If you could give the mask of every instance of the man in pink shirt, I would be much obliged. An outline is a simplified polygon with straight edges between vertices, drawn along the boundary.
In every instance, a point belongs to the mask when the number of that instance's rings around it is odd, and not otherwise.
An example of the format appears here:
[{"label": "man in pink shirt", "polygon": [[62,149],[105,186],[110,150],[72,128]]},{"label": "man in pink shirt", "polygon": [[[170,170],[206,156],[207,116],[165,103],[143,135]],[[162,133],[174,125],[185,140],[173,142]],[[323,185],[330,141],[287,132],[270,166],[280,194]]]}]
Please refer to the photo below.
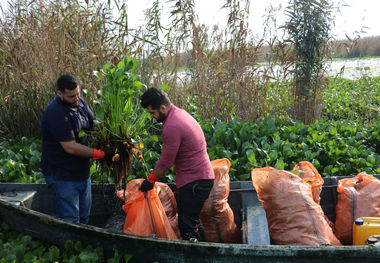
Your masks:
[{"label": "man in pink shirt", "polygon": [[162,134],[163,142],[161,156],[154,169],[149,175],[147,179],[143,181],[140,190],[144,192],[152,189],[155,182],[162,178],[171,167],[175,164],[176,182],[176,195],[178,210],[178,221],[181,235],[184,240],[188,240],[194,238],[200,241],[206,241],[203,227],[200,221],[200,213],[205,201],[208,197],[214,182],[214,174],[207,151],[207,146],[203,132],[200,126],[194,118],[184,110],[173,105],[165,92],[157,88],[149,88],[141,97],[141,105],[150,113],[151,117],[155,119],[159,122],[163,122]]}]

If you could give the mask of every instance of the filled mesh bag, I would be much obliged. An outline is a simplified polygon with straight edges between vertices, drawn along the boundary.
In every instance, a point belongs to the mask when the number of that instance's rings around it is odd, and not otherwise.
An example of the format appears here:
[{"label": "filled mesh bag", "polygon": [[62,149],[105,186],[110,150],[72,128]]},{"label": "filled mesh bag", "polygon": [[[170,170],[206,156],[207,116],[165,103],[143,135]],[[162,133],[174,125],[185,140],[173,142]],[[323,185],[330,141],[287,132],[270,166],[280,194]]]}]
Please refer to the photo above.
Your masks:
[{"label": "filled mesh bag", "polygon": [[[311,185],[312,189],[312,193],[314,201],[318,204],[320,204],[320,200],[321,200],[320,196],[324,182],[323,178],[322,177],[312,163],[311,163],[307,161],[302,161],[298,163],[297,163],[293,169],[294,172],[298,175],[307,183]],[[326,220],[332,228],[334,231],[334,224],[333,222],[329,220],[327,216],[324,216]]]},{"label": "filled mesh bag", "polygon": [[129,234],[145,236],[156,236],[161,238],[178,239],[167,217],[158,195],[158,185],[155,185],[153,189],[146,192],[142,192],[138,189],[143,180],[139,179],[135,180],[131,180],[128,184],[126,188],[124,197],[128,197],[123,205],[123,209],[126,214],[125,222],[123,228],[123,232]]},{"label": "filled mesh bag", "polygon": [[302,178],[305,182],[310,184],[312,186],[312,190],[313,198],[316,203],[320,204],[320,195],[322,191],[322,187],[324,183],[323,179],[317,170],[313,165],[313,164],[307,161],[302,161],[298,163],[297,163],[293,169],[294,172]]},{"label": "filled mesh bag", "polygon": [[209,196],[206,200],[201,212],[200,218],[206,234],[206,239],[208,242],[227,243],[241,243],[241,236],[240,231],[236,225],[234,219],[234,215],[232,210],[228,203],[229,190],[230,180],[229,175],[230,161],[227,159],[220,159],[211,161],[215,176],[214,184]]},{"label": "filled mesh bag", "polygon": [[336,207],[335,233],[339,240],[345,245],[352,245],[353,239],[352,233],[354,220],[360,217],[380,217],[380,180],[372,175],[369,175],[365,172],[360,172],[357,176],[350,178],[345,178],[338,181],[337,191],[338,193],[338,199]]},{"label": "filled mesh bag", "polygon": [[326,220],[321,206],[313,200],[312,187],[297,175],[286,171],[280,170],[270,167],[258,168],[251,171],[252,182],[257,192],[258,198],[261,202],[266,213],[270,235],[273,242],[277,245],[316,246],[324,244],[329,244],[337,246],[341,244],[334,234],[332,229]]},{"label": "filled mesh bag", "polygon": [[158,186],[158,195],[162,205],[170,223],[178,238],[180,238],[181,237],[178,224],[177,204],[174,193],[168,185],[164,183],[158,182],[154,183]]},{"label": "filled mesh bag", "polygon": [[[177,204],[174,193],[168,185],[164,183],[158,182],[156,182],[158,195],[165,212],[171,225],[177,236],[177,237],[181,237],[178,225],[177,210]],[[128,191],[124,191],[124,189],[117,191],[117,195],[120,200],[124,202],[130,197],[130,195]],[[135,184],[140,185],[143,181],[145,179],[136,179],[134,180]]]}]

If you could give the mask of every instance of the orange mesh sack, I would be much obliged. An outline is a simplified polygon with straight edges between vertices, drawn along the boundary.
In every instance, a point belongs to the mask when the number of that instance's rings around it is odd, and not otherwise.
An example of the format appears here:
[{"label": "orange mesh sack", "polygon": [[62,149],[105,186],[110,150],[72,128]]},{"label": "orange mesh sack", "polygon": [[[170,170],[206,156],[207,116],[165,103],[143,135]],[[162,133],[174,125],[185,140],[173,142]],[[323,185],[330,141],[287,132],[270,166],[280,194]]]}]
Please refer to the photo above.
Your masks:
[{"label": "orange mesh sack", "polygon": [[[177,236],[180,237],[180,233],[178,225],[177,209],[177,205],[175,197],[173,192],[167,184],[159,182],[156,182],[158,194],[159,198],[170,223]],[[117,195],[120,200],[125,202],[130,196],[129,192],[136,187],[132,184],[128,184],[126,191],[122,190],[117,191]],[[135,184],[139,186],[145,179],[134,179]]]},{"label": "orange mesh sack", "polygon": [[[320,196],[324,182],[323,178],[321,176],[317,170],[313,165],[313,164],[307,161],[302,161],[295,165],[293,169],[294,172],[301,177],[304,181],[312,186],[312,193],[314,201],[318,204],[320,204]],[[334,229],[334,224],[333,222],[329,220],[327,216],[324,216],[326,220],[329,224],[332,229]]]},{"label": "orange mesh sack", "polygon": [[295,166],[293,170],[294,171],[307,183],[311,184],[312,188],[312,192],[314,201],[319,204],[320,204],[320,195],[322,191],[322,187],[324,183],[323,179],[319,173],[313,165],[313,164],[307,161],[302,161],[295,165]]},{"label": "orange mesh sack", "polygon": [[181,237],[179,228],[178,224],[177,203],[173,192],[169,186],[167,184],[159,182],[155,182],[158,187],[158,194],[159,198],[167,216],[170,223],[177,236],[177,237]]},{"label": "orange mesh sack", "polygon": [[233,212],[228,203],[229,187],[230,180],[229,175],[230,161],[227,159],[220,159],[211,161],[215,176],[214,184],[209,196],[206,200],[201,212],[200,218],[206,234],[206,239],[208,242],[229,243],[240,243],[241,241],[240,232],[235,223]]},{"label": "orange mesh sack", "polygon": [[126,217],[123,229],[123,232],[129,234],[145,236],[155,235],[161,238],[178,239],[167,217],[157,193],[158,191],[158,185],[155,185],[153,189],[144,193],[139,190],[138,189],[143,180],[133,180],[128,183],[126,190],[128,198],[125,203],[123,209],[126,213]]},{"label": "orange mesh sack", "polygon": [[337,191],[338,193],[338,199],[336,209],[335,234],[344,245],[352,245],[353,239],[352,234],[353,228],[353,224],[356,218],[361,217],[380,217],[380,181],[372,175],[369,175],[365,172],[361,172],[355,177],[342,179],[338,181]]},{"label": "orange mesh sack", "polygon": [[280,170],[270,167],[253,169],[251,173],[252,182],[257,192],[258,198],[262,203],[263,207],[266,212],[270,235],[274,243],[278,245],[317,246],[322,244],[341,245],[339,241],[335,236],[327,221],[325,220],[323,211],[320,205],[315,202],[313,198],[311,185],[305,182],[298,176],[290,172]]}]

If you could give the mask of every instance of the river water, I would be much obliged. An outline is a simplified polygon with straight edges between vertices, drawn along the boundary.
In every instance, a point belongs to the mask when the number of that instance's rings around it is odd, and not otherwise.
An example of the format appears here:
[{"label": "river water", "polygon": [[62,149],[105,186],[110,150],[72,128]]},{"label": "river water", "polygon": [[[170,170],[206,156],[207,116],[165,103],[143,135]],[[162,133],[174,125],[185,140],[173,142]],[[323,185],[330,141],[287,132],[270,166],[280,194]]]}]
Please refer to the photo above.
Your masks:
[{"label": "river water", "polygon": [[372,58],[348,59],[336,59],[331,62],[329,69],[329,76],[335,76],[341,72],[341,77],[348,79],[359,79],[366,76],[373,77],[380,76],[380,57],[376,57]]},{"label": "river water", "polygon": [[[372,58],[346,59],[335,59],[327,64],[327,72],[329,76],[334,77],[338,76],[343,78],[352,80],[359,79],[365,77],[375,77],[380,76],[380,57],[374,57]],[[273,78],[277,79],[282,77],[282,67],[277,65],[272,65]],[[185,71],[180,71],[177,75],[178,79],[182,81],[185,80],[190,80],[191,78],[190,74]],[[258,67],[267,67],[266,64],[262,64]],[[246,69],[249,70],[249,67]]]}]

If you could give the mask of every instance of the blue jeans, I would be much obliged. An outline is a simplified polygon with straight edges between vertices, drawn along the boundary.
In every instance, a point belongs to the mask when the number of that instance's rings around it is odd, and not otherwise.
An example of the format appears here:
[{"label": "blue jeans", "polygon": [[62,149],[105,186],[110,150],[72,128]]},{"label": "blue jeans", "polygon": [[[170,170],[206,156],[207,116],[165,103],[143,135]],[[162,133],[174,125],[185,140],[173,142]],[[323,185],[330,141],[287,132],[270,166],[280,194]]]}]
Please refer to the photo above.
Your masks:
[{"label": "blue jeans", "polygon": [[45,178],[47,185],[53,192],[55,197],[56,207],[56,213],[59,218],[76,223],[81,223],[88,224],[92,200],[91,187],[91,179],[89,178],[83,181],[56,181],[50,176],[45,176]]}]

